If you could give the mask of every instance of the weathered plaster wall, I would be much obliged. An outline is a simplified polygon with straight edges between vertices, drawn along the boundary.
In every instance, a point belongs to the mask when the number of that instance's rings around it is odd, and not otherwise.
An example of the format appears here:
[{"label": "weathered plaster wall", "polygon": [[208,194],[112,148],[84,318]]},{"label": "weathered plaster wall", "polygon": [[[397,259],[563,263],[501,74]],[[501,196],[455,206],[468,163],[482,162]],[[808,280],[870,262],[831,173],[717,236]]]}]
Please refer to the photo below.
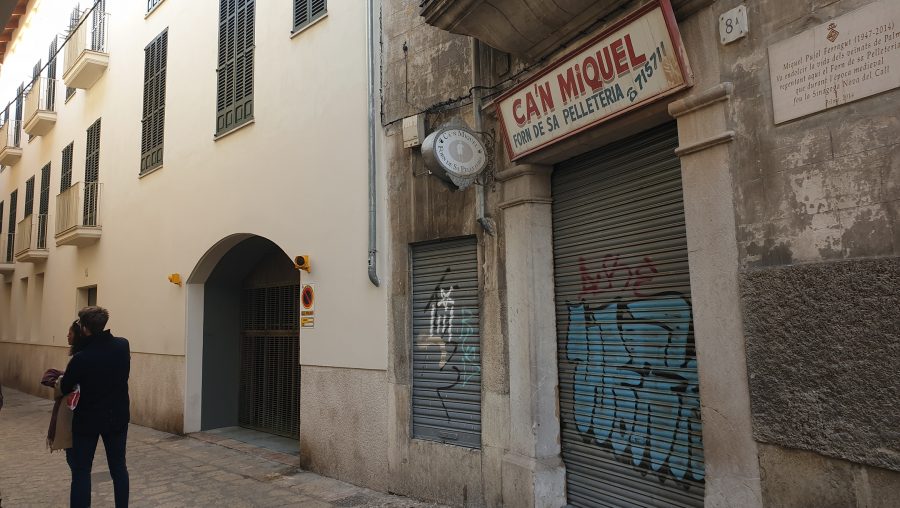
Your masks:
[{"label": "weathered plaster wall", "polygon": [[[742,156],[734,171],[738,238],[742,265],[746,267],[783,265],[792,263],[900,254],[900,118],[896,115],[900,93],[898,89],[774,126],[767,47],[871,2],[867,0],[845,0],[830,2],[812,0],[766,1],[746,2],[751,32],[746,39],[721,48],[722,76],[735,84],[733,103],[736,119],[736,143]],[[720,14],[740,1],[719,2],[715,10]]]},{"label": "weathered plaster wall", "polygon": [[790,267],[750,270],[742,275],[742,295],[745,307],[745,324],[755,435],[758,440],[900,471],[900,382],[896,379],[900,368],[900,283],[900,257],[798,265]]},{"label": "weathered plaster wall", "polygon": [[[129,391],[131,399],[131,419],[133,423],[179,434],[183,427],[183,396],[184,356],[150,354],[132,352]],[[50,389],[40,385],[40,380],[46,369],[53,368],[63,370],[68,362],[68,349],[64,347],[6,342],[0,342],[0,383],[33,395],[49,398],[53,395]]]}]

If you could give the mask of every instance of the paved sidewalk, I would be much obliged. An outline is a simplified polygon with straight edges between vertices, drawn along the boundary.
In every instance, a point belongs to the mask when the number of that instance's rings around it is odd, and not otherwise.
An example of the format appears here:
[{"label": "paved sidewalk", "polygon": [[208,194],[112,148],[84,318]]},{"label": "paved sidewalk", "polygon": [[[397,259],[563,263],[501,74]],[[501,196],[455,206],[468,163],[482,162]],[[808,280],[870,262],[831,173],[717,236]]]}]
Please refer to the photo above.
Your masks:
[{"label": "paved sidewalk", "polygon": [[[252,507],[434,507],[438,506],[380,493],[304,471],[298,468],[290,455],[274,453],[250,446],[201,434],[196,438],[168,434],[133,424],[129,430],[127,458],[131,484],[131,507],[198,507],[205,506]],[[63,452],[49,454],[44,445],[52,402],[4,387],[5,404],[0,414],[0,508],[67,506],[70,476]],[[113,507],[111,482],[101,441],[94,461],[92,503],[94,507]]]}]

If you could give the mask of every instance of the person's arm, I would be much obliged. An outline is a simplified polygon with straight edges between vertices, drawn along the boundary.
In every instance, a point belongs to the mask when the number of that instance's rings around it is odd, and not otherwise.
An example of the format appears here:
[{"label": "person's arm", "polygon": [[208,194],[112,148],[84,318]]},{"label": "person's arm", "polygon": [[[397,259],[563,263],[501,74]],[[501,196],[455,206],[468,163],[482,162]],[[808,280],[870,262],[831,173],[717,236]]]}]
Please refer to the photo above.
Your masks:
[{"label": "person's arm", "polygon": [[61,386],[62,395],[70,394],[74,389],[75,385],[80,383],[81,376],[84,368],[78,354],[75,354],[70,360],[62,377]]}]

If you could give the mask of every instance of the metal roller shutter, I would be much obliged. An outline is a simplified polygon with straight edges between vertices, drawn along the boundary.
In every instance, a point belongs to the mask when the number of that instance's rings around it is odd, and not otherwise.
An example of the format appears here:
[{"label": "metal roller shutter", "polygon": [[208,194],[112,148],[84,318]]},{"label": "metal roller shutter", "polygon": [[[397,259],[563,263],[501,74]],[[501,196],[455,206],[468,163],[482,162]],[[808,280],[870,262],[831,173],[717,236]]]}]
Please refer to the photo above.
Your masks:
[{"label": "metal roller shutter", "polygon": [[478,272],[476,238],[458,240],[412,246],[413,362],[412,427],[413,437],[471,447],[481,447],[481,373]]},{"label": "metal roller shutter", "polygon": [[701,437],[700,406],[693,328],[680,168],[676,155],[677,135],[674,124],[630,138],[560,165],[553,173],[553,234],[563,459],[566,465],[569,503],[574,506],[703,506],[704,467]]}]

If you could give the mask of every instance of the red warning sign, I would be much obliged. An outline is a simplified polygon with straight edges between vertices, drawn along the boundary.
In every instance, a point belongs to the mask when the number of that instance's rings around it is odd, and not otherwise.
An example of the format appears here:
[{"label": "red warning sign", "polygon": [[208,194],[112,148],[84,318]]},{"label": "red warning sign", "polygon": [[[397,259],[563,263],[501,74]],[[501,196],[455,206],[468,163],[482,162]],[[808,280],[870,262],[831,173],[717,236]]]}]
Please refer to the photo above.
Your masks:
[{"label": "red warning sign", "polygon": [[305,284],[302,288],[301,295],[301,302],[304,310],[313,310],[315,301],[315,293],[313,285],[309,284]]}]

